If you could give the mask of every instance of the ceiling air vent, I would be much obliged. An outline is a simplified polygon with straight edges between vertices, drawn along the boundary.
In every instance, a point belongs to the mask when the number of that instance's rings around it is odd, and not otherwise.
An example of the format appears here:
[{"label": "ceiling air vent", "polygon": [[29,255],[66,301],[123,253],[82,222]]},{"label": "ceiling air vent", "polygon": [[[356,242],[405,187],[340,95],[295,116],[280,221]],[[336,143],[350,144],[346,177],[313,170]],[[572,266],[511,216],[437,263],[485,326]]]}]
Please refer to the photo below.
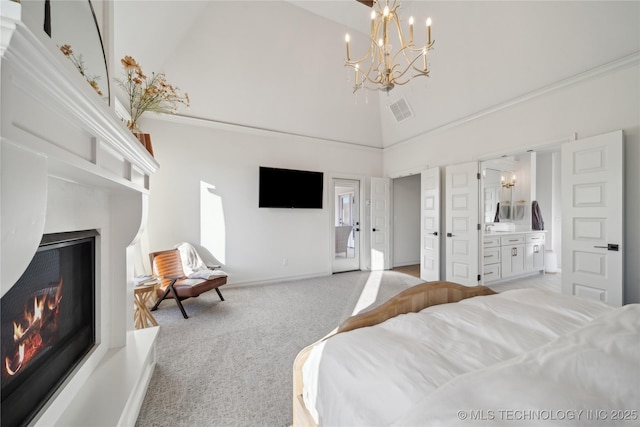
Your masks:
[{"label": "ceiling air vent", "polygon": [[405,98],[401,98],[396,102],[390,104],[389,107],[394,116],[395,120],[399,123],[404,121],[414,116],[414,115],[410,107]]}]

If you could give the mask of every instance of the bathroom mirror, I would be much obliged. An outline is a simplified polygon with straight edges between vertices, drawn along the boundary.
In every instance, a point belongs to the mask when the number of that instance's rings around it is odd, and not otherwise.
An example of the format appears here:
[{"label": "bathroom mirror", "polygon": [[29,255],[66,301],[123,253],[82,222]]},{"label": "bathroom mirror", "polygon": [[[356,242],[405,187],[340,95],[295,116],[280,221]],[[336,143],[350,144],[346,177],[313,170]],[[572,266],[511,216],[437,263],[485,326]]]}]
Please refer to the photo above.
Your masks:
[{"label": "bathroom mirror", "polygon": [[484,213],[484,223],[491,223],[495,222],[496,212],[497,207],[502,197],[500,180],[502,171],[494,169],[487,168],[483,170],[483,191]]},{"label": "bathroom mirror", "polygon": [[506,221],[512,221],[513,192],[511,186],[504,186],[505,180],[507,180],[514,174],[510,171],[500,171],[501,175],[500,180],[499,214],[499,220],[503,222]]},{"label": "bathroom mirror", "polygon": [[512,171],[489,168],[483,168],[483,191],[484,213],[484,223],[504,222],[508,222],[512,221],[513,203],[513,187],[508,185],[504,185],[513,175]]},{"label": "bathroom mirror", "polygon": [[49,36],[54,43],[59,49],[66,45],[70,49],[64,49],[63,54],[75,67],[83,75],[87,82],[105,102],[109,103],[110,97],[110,85],[105,53],[97,19],[93,5],[90,0],[34,0],[21,2],[23,23],[36,35],[44,37]]}]

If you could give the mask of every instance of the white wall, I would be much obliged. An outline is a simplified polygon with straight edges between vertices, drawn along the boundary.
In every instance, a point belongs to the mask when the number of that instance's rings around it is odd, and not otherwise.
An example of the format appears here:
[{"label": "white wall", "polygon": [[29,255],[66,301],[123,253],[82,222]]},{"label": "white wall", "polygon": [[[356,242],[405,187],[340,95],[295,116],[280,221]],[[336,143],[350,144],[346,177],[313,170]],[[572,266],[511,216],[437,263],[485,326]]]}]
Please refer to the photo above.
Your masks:
[{"label": "white wall", "polygon": [[[205,246],[230,275],[229,283],[243,283],[288,278],[331,274],[331,252],[330,241],[332,231],[329,176],[382,176],[382,150],[301,137],[230,126],[223,127],[202,121],[167,117],[162,120],[146,119],[141,126],[151,134],[155,156],[161,167],[152,177],[150,185],[150,208],[147,240],[150,251],[170,248],[183,241]],[[289,209],[258,209],[258,166],[266,166],[321,171],[325,173],[324,209],[319,210]],[[202,181],[216,189],[201,192]],[[368,265],[367,251],[363,251],[364,265]],[[367,180],[365,188],[367,195],[369,184]],[[218,230],[208,229],[220,225]],[[366,213],[362,218],[367,221]]]},{"label": "white wall", "polygon": [[392,183],[393,207],[393,267],[420,264],[420,195],[421,177],[419,173],[415,175],[393,179]]},{"label": "white wall", "polygon": [[626,232],[625,249],[625,302],[640,302],[640,225],[637,220],[640,215],[640,176],[637,166],[640,162],[640,91],[640,65],[636,62],[560,85],[552,90],[541,91],[536,95],[500,109],[434,132],[424,134],[407,142],[384,150],[384,174],[393,176],[395,172],[423,166],[424,159],[428,159],[429,166],[456,164],[495,156],[523,151],[567,138],[576,132],[579,139],[620,129],[625,133],[625,177],[627,185],[625,191],[625,226]]}]

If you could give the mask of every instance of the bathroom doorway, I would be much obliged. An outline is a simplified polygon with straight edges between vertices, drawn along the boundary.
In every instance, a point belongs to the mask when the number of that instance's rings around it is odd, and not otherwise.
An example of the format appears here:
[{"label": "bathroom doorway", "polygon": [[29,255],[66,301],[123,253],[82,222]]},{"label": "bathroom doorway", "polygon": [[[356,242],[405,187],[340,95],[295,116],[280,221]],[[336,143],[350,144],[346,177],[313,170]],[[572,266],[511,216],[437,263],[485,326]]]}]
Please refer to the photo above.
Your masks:
[{"label": "bathroom doorway", "polygon": [[333,179],[333,204],[333,258],[332,269],[334,273],[347,271],[360,270],[360,181],[348,179]]}]

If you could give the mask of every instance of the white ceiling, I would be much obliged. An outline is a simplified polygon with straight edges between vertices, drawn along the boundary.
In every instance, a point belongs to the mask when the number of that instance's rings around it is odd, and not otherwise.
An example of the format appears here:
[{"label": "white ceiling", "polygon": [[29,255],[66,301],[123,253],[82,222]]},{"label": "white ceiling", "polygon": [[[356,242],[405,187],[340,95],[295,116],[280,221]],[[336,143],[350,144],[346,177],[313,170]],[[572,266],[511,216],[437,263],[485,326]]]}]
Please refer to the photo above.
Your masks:
[{"label": "white ceiling", "polygon": [[[115,8],[115,54],[117,59],[125,54],[136,55],[145,68],[166,71],[169,82],[188,88],[194,101],[190,110],[182,113],[212,120],[376,147],[386,147],[416,137],[460,119],[478,113],[628,55],[640,51],[640,1],[406,1],[402,3],[401,17],[413,15],[419,23],[428,16],[432,18],[435,48],[431,57],[431,77],[416,79],[406,86],[396,88],[388,94],[351,95],[344,67],[344,33],[358,31],[352,38],[352,52],[364,51],[369,23],[369,9],[353,0],[325,1],[199,1],[117,0]],[[397,124],[387,106],[404,96],[416,116]]]},{"label": "white ceiling", "polygon": [[[369,31],[369,21],[368,17],[371,9],[365,5],[354,0],[288,0],[288,2],[296,6],[307,10],[315,14],[338,23],[342,24],[346,27],[356,30],[366,35]],[[402,6],[403,10],[409,2],[404,2]]]}]

